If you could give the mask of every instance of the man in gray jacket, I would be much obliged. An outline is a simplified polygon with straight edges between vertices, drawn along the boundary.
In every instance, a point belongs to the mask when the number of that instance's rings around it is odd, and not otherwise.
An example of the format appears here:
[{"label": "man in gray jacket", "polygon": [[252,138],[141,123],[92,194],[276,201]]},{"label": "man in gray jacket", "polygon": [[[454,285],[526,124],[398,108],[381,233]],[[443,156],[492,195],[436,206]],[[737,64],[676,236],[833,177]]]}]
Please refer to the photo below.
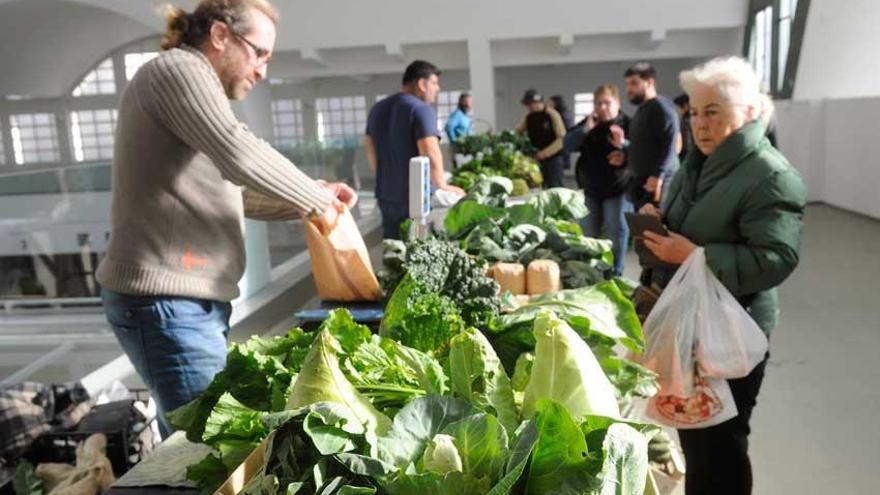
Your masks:
[{"label": "man in gray jacket", "polygon": [[358,197],[347,185],[315,182],[251,131],[233,115],[229,100],[241,100],[265,75],[276,36],[276,10],[265,0],[202,0],[192,14],[169,6],[167,31],[162,47],[164,52],[141,68],[123,93],[120,105],[113,169],[112,233],[108,252],[98,269],[106,315],[126,353],[158,403],[160,429],[164,437],[173,432],[164,414],[192,400],[207,387],[215,374],[224,368],[232,300],[239,295],[237,284],[245,269],[244,217],[269,220],[315,217],[322,229],[332,229],[343,203],[353,205]]}]

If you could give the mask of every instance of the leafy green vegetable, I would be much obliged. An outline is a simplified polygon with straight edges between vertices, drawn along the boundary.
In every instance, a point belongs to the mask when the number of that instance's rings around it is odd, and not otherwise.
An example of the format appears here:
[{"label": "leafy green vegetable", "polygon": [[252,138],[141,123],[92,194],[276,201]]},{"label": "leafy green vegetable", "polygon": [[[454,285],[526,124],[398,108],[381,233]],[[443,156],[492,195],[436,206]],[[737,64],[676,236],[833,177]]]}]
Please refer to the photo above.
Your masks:
[{"label": "leafy green vegetable", "polygon": [[194,481],[198,486],[203,488],[199,491],[203,495],[208,495],[213,493],[227,478],[229,474],[228,468],[221,460],[221,459],[213,454],[208,454],[202,461],[187,467],[186,474],[187,479]]},{"label": "leafy green vegetable", "polygon": [[490,485],[500,478],[509,456],[508,445],[508,435],[505,429],[494,416],[484,413],[480,413],[465,418],[451,424],[443,429],[443,434],[448,435],[459,453],[462,467],[461,471],[478,479],[487,481]]},{"label": "leafy green vegetable", "polygon": [[479,203],[477,200],[466,198],[456,203],[449,211],[444,220],[444,227],[447,233],[454,238],[462,235],[476,226],[485,219],[491,218],[499,215],[503,212],[500,207],[495,207]]},{"label": "leafy green vegetable", "polygon": [[521,481],[522,474],[530,459],[538,438],[538,434],[534,420],[527,422],[518,430],[514,447],[508,460],[504,475],[487,495],[506,495],[512,492]]},{"label": "leafy green vegetable", "polygon": [[541,192],[539,195],[529,201],[541,214],[542,218],[547,219],[569,221],[576,221],[586,216],[589,212],[585,205],[585,201],[583,192],[565,188],[552,188]]},{"label": "leafy green vegetable", "polygon": [[407,346],[423,351],[433,351],[445,347],[451,338],[464,328],[464,322],[458,308],[452,299],[440,293],[429,290],[414,279],[412,273],[408,273],[398,286],[388,303],[380,329],[380,334],[398,341]]},{"label": "leafy green vegetable", "polygon": [[42,495],[44,492],[43,481],[34,474],[35,469],[33,465],[26,461],[21,461],[17,466],[13,478],[13,488],[16,495]]},{"label": "leafy green vegetable", "polygon": [[389,495],[447,495],[451,494],[458,495],[480,495],[485,494],[488,488],[485,483],[461,472],[453,472],[442,474],[431,472],[402,475],[383,485],[383,491]]},{"label": "leafy green vegetable", "polygon": [[463,472],[463,464],[458,449],[455,445],[455,438],[446,434],[436,434],[428,443],[423,454],[421,463],[424,470],[440,474],[446,474],[452,472]]},{"label": "leafy green vegetable", "polygon": [[597,453],[591,453],[588,449],[587,443],[578,423],[574,420],[566,407],[551,400],[541,400],[536,407],[535,423],[538,435],[529,468],[525,493],[531,495],[555,493],[591,493],[600,486],[601,481],[595,477],[601,466],[602,460]]},{"label": "leafy green vegetable", "polygon": [[384,462],[395,465],[402,470],[415,463],[421,458],[429,441],[449,425],[476,412],[471,404],[461,400],[438,396],[430,396],[416,399],[400,410],[394,418],[392,428],[386,435],[379,438],[378,458]]},{"label": "leafy green vegetable", "polygon": [[[414,241],[409,245],[404,266],[416,285],[401,288],[405,294],[421,295],[426,292],[445,296],[455,303],[466,325],[478,328],[487,328],[494,320],[501,305],[496,296],[499,290],[496,282],[485,275],[482,266],[472,259],[463,251],[451,243],[436,239]],[[386,335],[390,328],[407,318],[408,307],[412,306],[409,298],[393,294],[386,311],[386,316],[382,323],[381,334]]]},{"label": "leafy green vegetable", "polygon": [[646,437],[628,425],[621,423],[616,423],[609,427],[603,443],[603,450],[605,457],[600,477],[602,484],[600,495],[622,495],[641,494],[645,487],[648,469],[648,449]]},{"label": "leafy green vegetable", "polygon": [[498,318],[496,328],[502,329],[514,327],[534,321],[538,314],[543,311],[553,311],[572,326],[582,337],[587,338],[594,334],[619,342],[635,352],[642,352],[644,345],[644,337],[641,326],[631,301],[622,294],[614,282],[606,281],[593,286],[577,289],[565,290],[540,296],[511,313]]},{"label": "leafy green vegetable", "polygon": [[315,403],[308,406],[267,416],[265,425],[276,428],[267,438],[266,454],[263,468],[248,482],[242,493],[263,494],[277,494],[280,487],[285,487],[285,493],[308,493],[335,494],[344,488],[350,493],[360,493],[355,488],[375,489],[373,485],[361,476],[351,471],[335,457],[347,450],[367,450],[367,442],[364,434],[368,433],[350,409],[335,403]]},{"label": "leafy green vegetable", "polygon": [[534,354],[530,352],[522,353],[517,359],[512,379],[512,386],[515,391],[523,392],[527,386],[534,362]]},{"label": "leafy green vegetable", "polygon": [[386,432],[391,426],[390,419],[375,409],[371,403],[359,393],[355,389],[343,374],[338,361],[338,353],[342,350],[338,342],[325,328],[318,336],[293,386],[286,409],[295,409],[319,402],[332,402],[345,406],[360,423],[364,425],[368,432],[380,435]]},{"label": "leafy green vegetable", "polygon": [[543,312],[536,317],[534,332],[536,339],[535,358],[529,382],[526,388],[523,402],[522,413],[524,417],[529,417],[535,412],[538,401],[542,399],[551,399],[557,401],[567,408],[572,416],[579,418],[592,414],[621,417],[613,388],[598,363],[590,348],[568,324],[551,313]]},{"label": "leafy green vegetable", "polygon": [[474,329],[468,329],[452,339],[449,357],[453,391],[456,396],[472,403],[478,408],[495,416],[508,432],[513,432],[519,424],[519,420],[510,380],[490,343],[482,333]]}]

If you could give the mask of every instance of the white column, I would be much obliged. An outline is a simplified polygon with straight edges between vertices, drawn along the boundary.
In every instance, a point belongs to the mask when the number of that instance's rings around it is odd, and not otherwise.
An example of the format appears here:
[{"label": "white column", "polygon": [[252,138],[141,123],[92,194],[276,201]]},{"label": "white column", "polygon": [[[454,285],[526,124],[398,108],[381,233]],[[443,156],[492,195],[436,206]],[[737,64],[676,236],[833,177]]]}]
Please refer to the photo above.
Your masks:
[{"label": "white column", "polygon": [[497,131],[496,124],[494,70],[492,61],[490,40],[484,38],[468,39],[468,57],[470,81],[470,87],[473,96],[474,118],[483,120],[489,123],[493,130]]},{"label": "white column", "polygon": [[[240,298],[246,298],[254,294],[267,285],[270,280],[271,270],[268,231],[266,223],[258,221],[245,220],[245,231],[246,270],[242,278],[239,282]],[[273,139],[273,130],[271,114],[271,92],[267,83],[261,83],[254,87],[243,102],[232,104],[236,114],[254,134],[271,143]]]}]

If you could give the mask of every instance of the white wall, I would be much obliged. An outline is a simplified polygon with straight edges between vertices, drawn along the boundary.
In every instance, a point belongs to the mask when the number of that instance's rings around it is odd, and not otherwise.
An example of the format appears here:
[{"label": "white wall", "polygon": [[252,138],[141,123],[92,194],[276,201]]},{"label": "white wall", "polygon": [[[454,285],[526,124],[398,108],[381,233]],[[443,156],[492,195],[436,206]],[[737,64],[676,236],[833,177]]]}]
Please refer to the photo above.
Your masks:
[{"label": "white wall", "polygon": [[880,43],[880,30],[877,23],[880,18],[880,3],[875,0],[848,0],[844,2],[828,0],[812,0],[805,30],[793,101],[778,103],[779,146],[795,167],[802,171],[812,199],[880,219],[880,142],[877,138],[877,119],[880,114],[880,60],[875,53]]},{"label": "white wall", "polygon": [[880,45],[880,3],[876,0],[811,0],[794,93],[795,100],[826,98],[856,98],[880,95],[880,59],[877,55],[877,50]]},{"label": "white wall", "polygon": [[[576,93],[592,92],[600,84],[615,84],[620,88],[624,112],[633,115],[634,107],[626,101],[623,83],[623,73],[633,62],[626,61],[552,66],[537,66],[495,69],[496,99],[499,129],[513,128],[524,113],[520,100],[526,89],[535,88],[546,97],[555,94],[561,94],[565,96],[570,109],[574,111],[573,96]],[[678,74],[683,70],[694,66],[704,59],[673,59],[671,60],[648,60],[657,68],[659,92],[671,99],[682,92],[677,81]]]}]

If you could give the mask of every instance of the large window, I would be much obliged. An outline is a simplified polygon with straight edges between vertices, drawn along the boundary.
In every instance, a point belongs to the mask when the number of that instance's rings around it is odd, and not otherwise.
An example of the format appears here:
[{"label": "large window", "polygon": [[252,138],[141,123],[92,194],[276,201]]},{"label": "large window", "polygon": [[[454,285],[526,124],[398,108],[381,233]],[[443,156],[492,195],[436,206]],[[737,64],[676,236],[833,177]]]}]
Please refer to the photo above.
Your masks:
[{"label": "large window", "polygon": [[768,6],[755,13],[754,18],[754,24],[751,33],[749,59],[754,67],[761,82],[763,91],[769,92],[771,87],[772,71],[772,46],[773,6]]},{"label": "large window", "polygon": [[282,149],[289,149],[303,143],[305,136],[302,103],[300,99],[282,99],[272,101],[271,107],[273,123],[275,146]]},{"label": "large window", "polygon": [[93,70],[86,75],[77,87],[73,90],[72,95],[76,97],[94,95],[116,94],[116,87],[114,71],[112,59],[108,58],[102,62]]},{"label": "large window", "polygon": [[459,98],[462,92],[463,91],[458,90],[452,91],[440,91],[437,96],[436,110],[437,112],[437,121],[438,129],[443,129],[448,118],[457,108]]},{"label": "large window", "polygon": [[78,162],[104,160],[110,160],[113,156],[114,132],[117,116],[117,109],[103,109],[101,110],[87,110],[70,113],[70,122],[71,140],[74,159]]},{"label": "large window", "polygon": [[60,156],[55,115],[51,113],[37,113],[33,114],[20,114],[10,116],[12,143],[16,164],[21,165],[36,163],[42,163],[59,162]]},{"label": "large window", "polygon": [[593,112],[594,108],[594,93],[578,93],[574,95],[574,121],[579,122]]},{"label": "large window", "polygon": [[366,105],[364,96],[347,96],[343,97],[318,98],[316,102],[318,140],[324,143],[339,145],[347,143],[352,140],[356,139],[364,133],[366,126]]},{"label": "large window", "polygon": [[745,52],[761,81],[762,89],[776,97],[787,98],[792,95],[800,46],[804,31],[806,15],[810,0],[751,0],[750,5]]},{"label": "large window", "polygon": [[779,18],[778,23],[779,57],[777,68],[778,77],[776,87],[776,91],[782,91],[784,86],[788,59],[791,42],[792,27],[795,13],[797,9],[797,0],[780,0]]},{"label": "large window", "polygon": [[158,52],[143,52],[139,53],[127,53],[124,58],[126,80],[130,81],[142,65],[154,58],[158,55]]}]

